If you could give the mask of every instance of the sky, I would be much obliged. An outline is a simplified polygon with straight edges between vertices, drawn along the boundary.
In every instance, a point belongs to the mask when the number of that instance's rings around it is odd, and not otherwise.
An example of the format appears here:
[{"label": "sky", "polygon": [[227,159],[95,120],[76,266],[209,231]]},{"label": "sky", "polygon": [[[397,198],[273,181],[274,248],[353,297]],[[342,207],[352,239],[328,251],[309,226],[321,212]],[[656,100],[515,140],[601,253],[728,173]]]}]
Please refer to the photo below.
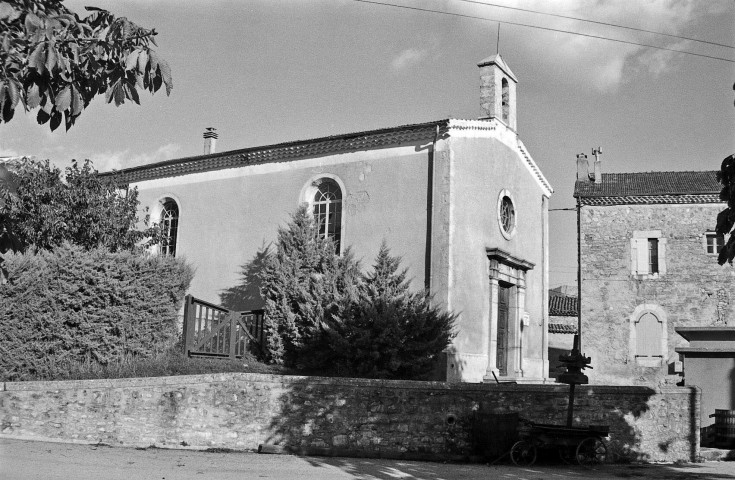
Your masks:
[{"label": "sky", "polygon": [[[158,52],[172,65],[174,89],[168,98],[162,90],[155,95],[141,94],[141,105],[127,104],[117,108],[96,98],[68,132],[37,125],[34,112],[18,112],[12,122],[0,125],[0,156],[31,155],[65,166],[73,159],[91,159],[100,172],[203,153],[203,129],[217,127],[219,151],[452,118],[473,119],[480,117],[478,62],[499,51],[518,79],[518,134],[554,189],[550,204],[550,285],[576,283],[576,217],[573,211],[555,211],[575,206],[572,195],[576,171],[576,155],[600,146],[603,172],[716,170],[723,158],[735,152],[735,49],[683,39],[479,4],[483,2],[609,23],[735,46],[735,3],[731,0],[477,0],[375,0],[414,8],[399,8],[348,0],[66,0],[64,5],[83,16],[85,4],[100,7],[157,31]],[[732,60],[725,61],[607,40],[513,25],[508,21],[681,50]],[[454,13],[450,15],[420,11],[415,8]]]}]

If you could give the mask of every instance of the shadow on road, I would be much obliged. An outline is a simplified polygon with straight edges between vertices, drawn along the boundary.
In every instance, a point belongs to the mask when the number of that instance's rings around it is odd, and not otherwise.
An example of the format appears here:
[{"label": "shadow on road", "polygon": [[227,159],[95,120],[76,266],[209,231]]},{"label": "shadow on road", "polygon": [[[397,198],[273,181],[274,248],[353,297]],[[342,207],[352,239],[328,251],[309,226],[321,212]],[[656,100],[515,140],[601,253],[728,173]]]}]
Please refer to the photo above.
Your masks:
[{"label": "shadow on road", "polygon": [[416,480],[447,480],[455,478],[501,478],[499,477],[537,479],[556,478],[593,479],[597,480],[627,478],[633,479],[700,480],[735,479],[735,462],[712,462],[701,464],[664,465],[656,464],[610,465],[589,468],[580,466],[558,465],[535,465],[529,469],[507,465],[440,463],[371,459],[310,457],[301,457],[314,467],[332,466],[341,470],[355,479],[366,480],[393,480],[397,479]]}]

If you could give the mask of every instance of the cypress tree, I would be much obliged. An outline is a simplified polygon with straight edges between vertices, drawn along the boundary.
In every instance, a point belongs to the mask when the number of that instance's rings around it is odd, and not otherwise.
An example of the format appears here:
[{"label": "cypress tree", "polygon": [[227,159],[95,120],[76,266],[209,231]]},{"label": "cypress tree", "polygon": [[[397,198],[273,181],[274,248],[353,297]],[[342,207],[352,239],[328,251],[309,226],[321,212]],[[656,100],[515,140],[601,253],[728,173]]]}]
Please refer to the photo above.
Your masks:
[{"label": "cypress tree", "polygon": [[358,377],[416,379],[425,378],[431,373],[440,354],[450,343],[454,335],[453,328],[456,316],[443,311],[432,303],[428,292],[413,292],[410,288],[406,269],[400,269],[401,258],[391,256],[384,241],[376,258],[372,273],[365,276],[360,291],[360,300],[354,309],[351,321],[350,350],[352,371]]},{"label": "cypress tree", "polygon": [[317,225],[305,206],[301,206],[294,214],[286,227],[279,228],[275,251],[267,258],[264,270],[261,275],[262,287],[261,295],[265,300],[264,326],[267,336],[267,349],[271,362],[307,369],[320,368],[332,358],[333,342],[340,340],[344,311],[348,309],[356,295],[356,284],[359,279],[359,267],[349,250],[340,258],[336,253],[332,241],[318,235]]}]

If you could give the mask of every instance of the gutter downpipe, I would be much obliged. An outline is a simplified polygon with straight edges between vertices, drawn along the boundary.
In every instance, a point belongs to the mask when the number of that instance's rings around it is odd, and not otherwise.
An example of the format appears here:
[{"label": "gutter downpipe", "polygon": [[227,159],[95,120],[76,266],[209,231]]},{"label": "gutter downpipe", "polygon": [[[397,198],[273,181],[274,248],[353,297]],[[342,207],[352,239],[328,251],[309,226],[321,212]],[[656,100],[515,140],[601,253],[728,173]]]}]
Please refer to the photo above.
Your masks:
[{"label": "gutter downpipe", "polygon": [[542,280],[542,362],[543,374],[545,381],[549,378],[548,331],[548,237],[548,197],[542,194]]},{"label": "gutter downpipe", "polygon": [[433,285],[433,270],[432,266],[433,252],[432,246],[433,242],[435,197],[434,193],[435,185],[435,173],[437,145],[439,137],[440,128],[437,123],[430,153],[428,172],[429,170],[429,180],[427,206],[428,206],[427,219],[426,251],[425,260],[425,288],[428,292],[433,293],[431,289]]}]

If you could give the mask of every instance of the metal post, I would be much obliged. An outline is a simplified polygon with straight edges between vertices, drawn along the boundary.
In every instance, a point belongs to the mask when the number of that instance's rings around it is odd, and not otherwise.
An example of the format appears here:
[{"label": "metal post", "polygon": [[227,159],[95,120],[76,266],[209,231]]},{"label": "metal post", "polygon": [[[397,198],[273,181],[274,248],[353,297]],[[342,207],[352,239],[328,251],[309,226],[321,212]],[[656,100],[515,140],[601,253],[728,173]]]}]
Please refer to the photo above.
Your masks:
[{"label": "metal post", "polygon": [[581,303],[582,295],[582,276],[581,253],[581,204],[579,196],[577,199],[577,257],[578,264],[577,269],[577,278],[578,308],[577,317],[578,324],[577,329],[579,352],[582,353],[582,316],[581,312],[582,302]]},{"label": "metal post", "polygon": [[571,427],[573,422],[574,400],[575,389],[576,383],[570,383],[569,397],[567,417],[567,427]]},{"label": "metal post", "polygon": [[184,343],[183,347],[184,354],[188,356],[191,347],[193,343],[194,338],[195,322],[194,317],[196,308],[193,301],[194,297],[191,295],[186,295],[185,299],[183,329]]}]

